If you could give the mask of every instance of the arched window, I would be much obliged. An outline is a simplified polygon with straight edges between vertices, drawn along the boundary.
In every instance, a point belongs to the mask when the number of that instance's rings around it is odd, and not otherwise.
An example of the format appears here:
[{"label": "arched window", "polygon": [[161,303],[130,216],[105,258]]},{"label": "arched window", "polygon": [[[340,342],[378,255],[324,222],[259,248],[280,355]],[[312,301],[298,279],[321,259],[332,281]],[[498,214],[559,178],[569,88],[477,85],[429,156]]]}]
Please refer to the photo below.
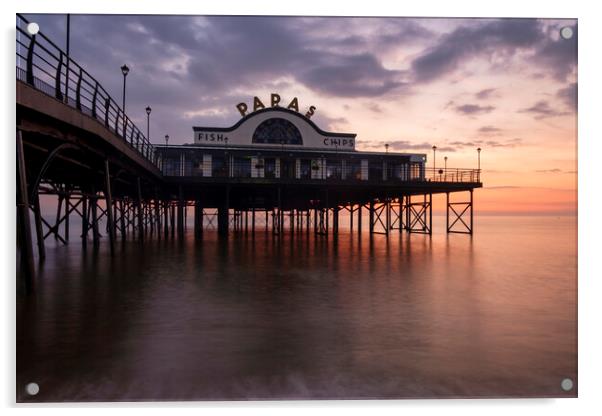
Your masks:
[{"label": "arched window", "polygon": [[273,144],[303,145],[301,133],[295,125],[289,121],[281,118],[271,118],[260,123],[253,134],[252,143]]}]

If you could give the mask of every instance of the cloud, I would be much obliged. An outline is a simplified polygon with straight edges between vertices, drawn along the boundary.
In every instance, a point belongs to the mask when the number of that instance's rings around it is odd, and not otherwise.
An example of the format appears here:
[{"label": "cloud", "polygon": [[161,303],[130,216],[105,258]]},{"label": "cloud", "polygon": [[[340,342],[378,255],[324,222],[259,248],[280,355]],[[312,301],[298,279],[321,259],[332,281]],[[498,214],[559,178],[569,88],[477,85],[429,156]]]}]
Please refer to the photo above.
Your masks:
[{"label": "cloud", "polygon": [[[423,143],[415,143],[408,140],[393,140],[391,141],[358,141],[358,145],[361,145],[361,147],[371,149],[385,149],[385,144],[388,144],[390,150],[398,150],[402,151],[417,150],[432,151],[433,143],[421,142]],[[455,152],[455,148],[448,146],[438,146],[436,151],[451,152]]]},{"label": "cloud", "polygon": [[449,145],[454,146],[460,148],[475,147],[489,148],[513,148],[519,146],[523,144],[523,140],[520,138],[512,138],[514,139],[500,140],[484,140],[462,141],[453,141],[449,142]]},{"label": "cloud", "polygon": [[475,98],[482,100],[490,98],[497,89],[495,88],[488,88],[480,90],[476,93],[475,94]]},{"label": "cloud", "polygon": [[312,120],[313,121],[324,130],[329,131],[339,131],[346,129],[350,126],[349,120],[344,117],[330,117],[322,112],[320,113],[316,113]]},{"label": "cloud", "polygon": [[488,57],[495,53],[511,56],[519,50],[532,47],[542,39],[542,24],[536,19],[500,19],[498,20],[488,20],[471,25],[461,26],[450,33],[443,36],[438,43],[427,50],[416,58],[411,64],[414,75],[414,79],[418,82],[426,82],[431,81],[455,70],[463,63],[475,57]]},{"label": "cloud", "polygon": [[430,82],[455,71],[472,59],[479,58],[491,62],[495,60],[509,62],[511,58],[519,54],[540,68],[539,74],[544,71],[558,80],[563,81],[576,72],[577,58],[577,24],[571,25],[576,36],[568,40],[561,38],[558,31],[567,24],[551,23],[547,20],[529,19],[507,19],[482,20],[475,23],[460,26],[451,32],[443,35],[439,41],[419,55],[412,63],[413,78],[417,83]]},{"label": "cloud", "polygon": [[567,87],[558,90],[556,96],[562,100],[567,106],[567,107],[573,111],[577,110],[578,89],[576,81],[572,83],[569,83]]},{"label": "cloud", "polygon": [[375,102],[371,102],[365,105],[372,112],[380,114],[384,112],[383,108],[377,103]]},{"label": "cloud", "polygon": [[315,65],[299,73],[298,79],[308,87],[326,94],[342,97],[375,97],[383,95],[392,90],[408,84],[401,81],[403,71],[385,69],[380,61],[373,55],[366,53],[365,54],[349,56],[343,55],[331,55],[326,62]]},{"label": "cloud", "polygon": [[[571,25],[559,24],[551,24],[546,29],[544,38],[541,45],[533,56],[533,61],[549,72],[557,81],[564,81],[575,73],[577,68],[577,37],[578,29],[576,24]],[[559,36],[560,29],[565,26],[570,26],[573,30],[574,36],[570,39],[565,39]]]},{"label": "cloud", "polygon": [[510,139],[505,141],[501,141],[491,140],[484,141],[484,146],[488,147],[499,148],[513,148],[522,145],[522,139],[518,138],[513,138],[515,139]]},{"label": "cloud", "polygon": [[536,173],[556,174],[558,173],[575,174],[578,172],[576,171],[565,171],[559,168],[553,168],[549,169],[535,170]]},{"label": "cloud", "polygon": [[[559,23],[529,19],[480,19],[432,20],[401,18],[360,18],[233,16],[76,15],[71,15],[71,56],[98,80],[111,96],[120,101],[123,82],[119,67],[125,63],[132,69],[127,79],[127,113],[140,126],[145,126],[147,104],[152,107],[151,136],[157,138],[169,133],[175,143],[189,141],[192,136],[191,125],[230,126],[240,118],[234,104],[242,101],[249,102],[252,96],[279,92],[285,100],[299,91],[310,91],[310,98],[299,96],[301,111],[309,104],[316,105],[325,118],[316,120],[323,129],[344,122],[327,120],[317,96],[327,99],[345,98],[357,110],[370,100],[376,104],[366,106],[372,113],[379,113],[384,99],[395,99],[419,92],[420,84],[440,78],[461,67],[471,59],[477,58],[487,63],[519,57],[530,75],[537,72],[566,79],[556,98],[568,103],[572,98],[570,78],[575,69],[576,41],[563,42],[556,37]],[[472,117],[492,112],[498,104],[482,100],[494,99],[500,90],[476,87],[468,102],[453,103],[448,106],[460,114]],[[40,24],[43,32],[64,49],[66,23],[64,15],[26,15]]]},{"label": "cloud", "polygon": [[488,125],[489,126],[484,126],[479,128],[478,131],[479,133],[487,135],[495,135],[500,134],[503,130],[497,127]]},{"label": "cloud", "polygon": [[520,113],[526,113],[533,114],[535,119],[541,119],[553,117],[558,117],[565,116],[571,113],[564,111],[559,111],[551,107],[549,103],[544,100],[536,102],[533,106],[517,111]]},{"label": "cloud", "polygon": [[476,104],[463,104],[465,105],[455,106],[455,110],[461,114],[466,115],[473,115],[486,114],[492,112],[496,107],[489,105],[485,106],[481,106]]},{"label": "cloud", "polygon": [[470,141],[453,141],[449,143],[449,144],[453,146],[464,147],[471,147],[479,145],[483,141],[474,141],[476,142]]}]

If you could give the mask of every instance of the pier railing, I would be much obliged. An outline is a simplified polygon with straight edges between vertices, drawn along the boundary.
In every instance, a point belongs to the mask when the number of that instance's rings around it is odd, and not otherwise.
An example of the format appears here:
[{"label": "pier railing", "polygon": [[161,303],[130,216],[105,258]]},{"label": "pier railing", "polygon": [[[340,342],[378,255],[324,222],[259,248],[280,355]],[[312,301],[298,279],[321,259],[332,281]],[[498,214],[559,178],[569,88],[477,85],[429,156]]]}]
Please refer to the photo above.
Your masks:
[{"label": "pier railing", "polygon": [[466,183],[480,183],[480,171],[476,169],[463,169],[457,168],[439,169],[427,168],[420,164],[412,163],[405,164],[380,162],[372,166],[359,163],[351,165],[342,159],[318,159],[311,161],[304,159],[289,159],[281,162],[275,158],[271,158],[271,163],[250,156],[237,159],[222,157],[214,157],[210,160],[201,156],[187,157],[182,152],[170,157],[162,156],[162,172],[165,177],[195,177],[214,178],[218,180],[227,178],[263,181],[267,180],[304,181],[318,180],[328,182],[365,182],[378,183],[411,182]]},{"label": "pier railing", "polygon": [[17,13],[16,40],[16,79],[25,82],[34,88],[95,119],[109,130],[122,139],[145,158],[157,166],[158,162],[154,147],[149,140],[138,128],[99,82],[40,31],[35,35],[30,35],[27,30],[27,26],[30,22],[21,15]]},{"label": "pier railing", "polygon": [[463,183],[479,183],[481,171],[478,169],[445,168],[425,168],[425,180],[432,182]]}]

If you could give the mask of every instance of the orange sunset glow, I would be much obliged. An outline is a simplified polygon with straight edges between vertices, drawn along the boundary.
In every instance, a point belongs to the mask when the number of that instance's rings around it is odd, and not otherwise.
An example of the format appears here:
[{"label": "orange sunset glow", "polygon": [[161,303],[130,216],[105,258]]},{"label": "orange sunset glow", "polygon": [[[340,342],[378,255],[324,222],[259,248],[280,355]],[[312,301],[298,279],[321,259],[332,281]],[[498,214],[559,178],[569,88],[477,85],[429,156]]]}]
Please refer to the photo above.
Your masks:
[{"label": "orange sunset glow", "polygon": [[[140,125],[146,124],[145,105],[153,103],[152,130],[158,138],[169,132],[172,144],[192,143],[192,125],[231,126],[241,118],[235,104],[241,102],[252,103],[254,95],[269,103],[270,93],[277,92],[286,101],[298,96],[301,113],[313,105],[317,108],[312,120],[326,131],[357,133],[357,150],[383,151],[388,143],[390,151],[426,153],[429,166],[443,167],[446,156],[448,168],[477,168],[477,147],[482,148],[481,161],[483,188],[476,193],[479,214],[576,214],[577,29],[576,20],[515,19],[342,18],[178,16],[79,16],[73,21],[73,28],[79,35],[71,45],[73,56],[86,67],[94,68],[95,75],[117,96],[120,90],[120,78],[114,74],[125,54],[133,65],[128,81],[130,117]],[[64,39],[64,16],[31,15],[55,39]],[[92,40],[101,28],[108,41],[100,46]],[[562,28],[569,28],[572,36],[566,40],[560,34]],[[438,148],[434,161],[432,145]]]}]

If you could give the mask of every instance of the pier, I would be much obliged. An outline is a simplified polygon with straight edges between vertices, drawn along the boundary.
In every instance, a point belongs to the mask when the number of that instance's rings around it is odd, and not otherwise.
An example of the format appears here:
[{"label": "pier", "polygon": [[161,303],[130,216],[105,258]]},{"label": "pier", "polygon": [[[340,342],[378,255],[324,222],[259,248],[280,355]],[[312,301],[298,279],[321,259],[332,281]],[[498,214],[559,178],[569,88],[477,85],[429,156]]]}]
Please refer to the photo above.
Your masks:
[{"label": "pier", "polygon": [[[286,233],[305,233],[320,238],[337,238],[343,212],[351,232],[389,235],[402,232],[432,234],[433,194],[446,194],[447,233],[473,233],[473,192],[482,186],[480,169],[437,169],[426,166],[426,155],[385,152],[361,152],[354,149],[354,135],[321,131],[309,118],[310,114],[276,106],[258,109],[245,115],[237,125],[229,128],[194,128],[195,143],[190,145],[153,144],[95,78],[41,32],[31,36],[26,29],[28,20],[17,15],[16,86],[17,108],[17,226],[21,271],[27,292],[35,290],[35,259],[44,260],[46,239],[53,238],[64,244],[71,243],[68,230],[76,221],[81,229],[78,244],[95,249],[105,237],[114,253],[120,240],[155,238],[183,238],[188,226],[186,211],[194,209],[194,236],[201,240],[206,226],[215,225],[220,236],[226,238],[233,230],[247,233],[268,232],[276,238]],[[40,196],[54,196],[56,215],[51,221],[41,215]],[[237,134],[254,139],[247,145],[228,138]],[[307,145],[308,137],[321,137],[323,148]],[[270,131],[288,131],[270,141]],[[245,135],[245,126],[256,126],[255,133]],[[202,143],[205,138],[215,138],[216,143]]]}]

